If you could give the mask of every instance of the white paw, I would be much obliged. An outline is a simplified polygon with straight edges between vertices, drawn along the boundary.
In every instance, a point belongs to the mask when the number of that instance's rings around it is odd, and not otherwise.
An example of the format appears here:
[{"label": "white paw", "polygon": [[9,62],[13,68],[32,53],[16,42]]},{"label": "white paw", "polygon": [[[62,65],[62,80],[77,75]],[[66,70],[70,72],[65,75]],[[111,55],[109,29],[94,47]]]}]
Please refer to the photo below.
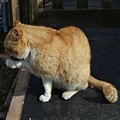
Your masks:
[{"label": "white paw", "polygon": [[13,61],[9,58],[7,59],[6,59],[5,63],[7,67],[13,68],[13,69],[17,67],[15,66],[14,61]]},{"label": "white paw", "polygon": [[70,99],[72,97],[70,93],[69,92],[65,92],[62,94],[62,98],[66,100]]},{"label": "white paw", "polygon": [[42,95],[39,97],[39,100],[42,102],[48,102],[49,101],[51,97],[46,96]]},{"label": "white paw", "polygon": [[16,68],[20,68],[21,64],[21,62],[13,61],[12,59],[8,58],[7,58],[5,62],[6,66],[14,69]]}]

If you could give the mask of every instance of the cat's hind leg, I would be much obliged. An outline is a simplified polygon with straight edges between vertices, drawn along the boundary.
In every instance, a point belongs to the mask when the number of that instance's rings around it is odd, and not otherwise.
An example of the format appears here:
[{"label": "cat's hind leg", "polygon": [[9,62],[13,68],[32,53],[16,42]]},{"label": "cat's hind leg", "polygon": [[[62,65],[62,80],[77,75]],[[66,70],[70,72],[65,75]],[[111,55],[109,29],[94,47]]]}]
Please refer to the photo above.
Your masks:
[{"label": "cat's hind leg", "polygon": [[78,92],[82,90],[84,90],[88,87],[88,83],[89,82],[85,81],[80,84],[79,83],[77,84],[71,85],[69,86],[68,84],[67,89],[66,91],[62,93],[62,98],[66,100],[70,99],[70,98]]},{"label": "cat's hind leg", "polygon": [[52,80],[48,78],[44,77],[46,78],[42,78],[43,86],[45,91],[44,94],[39,97],[39,100],[42,102],[47,102],[51,99],[52,85]]},{"label": "cat's hind leg", "polygon": [[62,98],[66,100],[70,99],[70,98],[78,92],[77,90],[68,90],[70,91],[66,91],[62,93]]}]

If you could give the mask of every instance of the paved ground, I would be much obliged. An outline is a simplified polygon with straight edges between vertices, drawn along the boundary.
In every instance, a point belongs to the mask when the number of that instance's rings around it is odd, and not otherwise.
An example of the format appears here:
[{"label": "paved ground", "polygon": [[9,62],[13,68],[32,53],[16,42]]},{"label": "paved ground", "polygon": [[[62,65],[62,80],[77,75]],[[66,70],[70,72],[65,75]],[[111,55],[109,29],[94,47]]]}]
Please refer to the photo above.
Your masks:
[{"label": "paved ground", "polygon": [[[42,85],[41,80],[33,75],[31,75],[25,102],[21,120],[27,120],[31,117],[31,120],[81,120],[119,120],[120,118],[120,100],[114,104],[108,104],[101,92],[89,88],[84,91],[79,92],[79,93],[69,100],[68,101],[64,101],[61,97],[62,91],[57,89],[53,90],[53,95],[51,100],[47,103],[42,103],[38,101],[38,96],[44,92]],[[93,75],[98,78],[109,82],[115,85],[117,88],[119,92],[119,97],[120,95],[120,61],[119,63],[120,57],[120,41],[119,43],[120,37],[120,28],[114,28],[109,23],[109,26],[106,26],[106,24],[103,24],[105,19],[99,21],[101,22],[93,22],[97,20],[94,20],[90,25],[90,22],[87,22],[85,17],[84,16],[80,19],[77,15],[72,17],[72,16],[69,17],[73,19],[71,19],[70,20],[68,16],[64,16],[64,22],[60,17],[64,14],[59,15],[61,13],[55,14],[51,12],[40,14],[34,24],[39,25],[41,25],[50,26],[58,29],[64,26],[71,25],[69,24],[74,25],[79,27],[83,29],[84,33],[85,32],[89,39],[92,51],[92,59],[91,63],[92,65],[91,70]],[[115,24],[114,22],[111,23]]]},{"label": "paved ground", "polygon": [[[119,97],[120,95],[120,40],[120,25],[118,21],[120,20],[120,17],[116,16],[110,11],[100,13],[100,12],[97,13],[93,11],[89,12],[85,12],[83,13],[81,12],[77,13],[72,11],[68,13],[58,12],[45,12],[41,14],[39,14],[34,24],[37,25],[43,25],[52,27],[58,29],[62,27],[70,25],[74,25],[81,28],[86,34],[89,39],[89,40],[91,47],[92,52],[91,69],[92,74],[96,77],[100,79],[102,79],[111,83],[115,85],[118,90]],[[47,103],[42,103],[38,101],[38,97],[42,94],[44,90],[42,86],[41,79],[33,75],[31,75],[25,102],[21,120],[77,120],[120,120],[120,98],[116,103],[112,104],[108,104],[103,95],[100,91],[94,90],[90,88],[89,88],[84,91],[82,91],[77,94],[69,100],[67,101],[61,99],[62,90],[58,90],[58,89],[53,90],[53,95],[51,100]]]},{"label": "paved ground", "polygon": [[[79,93],[69,100],[67,101],[61,99],[61,95],[62,91],[60,90],[53,90],[53,95],[51,100],[47,103],[42,103],[38,101],[38,99],[39,95],[43,93],[43,89],[41,81],[42,80],[32,75],[31,74],[29,86],[27,92],[24,108],[21,120],[27,120],[31,117],[31,120],[80,120],[120,120],[120,99],[114,104],[108,104],[101,92],[89,88],[84,91],[79,92]],[[92,68],[92,74],[98,78],[109,82],[115,85],[117,88],[119,92],[119,97],[120,95],[120,61],[119,63],[120,57],[120,28],[110,28],[112,29],[107,28],[95,29],[90,28],[88,29],[84,29],[84,31],[87,35],[89,39],[92,51],[92,62],[91,60],[92,65],[91,70]]]}]

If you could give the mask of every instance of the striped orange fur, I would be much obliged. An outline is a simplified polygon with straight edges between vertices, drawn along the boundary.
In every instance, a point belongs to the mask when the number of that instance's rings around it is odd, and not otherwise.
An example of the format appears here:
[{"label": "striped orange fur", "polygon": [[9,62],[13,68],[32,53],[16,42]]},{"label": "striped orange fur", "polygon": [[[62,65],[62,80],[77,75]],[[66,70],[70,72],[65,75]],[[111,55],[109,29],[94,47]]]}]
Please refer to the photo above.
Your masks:
[{"label": "striped orange fur", "polygon": [[14,61],[9,58],[6,61],[6,65],[9,67],[13,68],[24,67],[26,68],[36,75],[42,77],[43,79],[43,85],[45,89],[45,93],[39,97],[40,101],[45,102],[49,101],[51,97],[52,86],[53,84],[57,86],[59,88],[61,87],[65,89],[65,91],[62,95],[62,97],[66,100],[70,98],[79,91],[82,90],[86,89],[89,85],[93,87],[102,91],[106,99],[111,103],[113,103],[117,101],[118,97],[117,91],[115,87],[111,84],[104,81],[99,80],[95,78],[90,75],[90,65],[91,55],[90,46],[87,38],[85,34],[79,28],[71,26],[63,28],[59,30],[55,30],[55,29],[49,27],[39,26],[33,26],[20,23],[22,22],[17,21],[15,27],[10,30],[4,41],[4,45],[7,53],[16,57],[16,58],[23,59],[19,61]]}]

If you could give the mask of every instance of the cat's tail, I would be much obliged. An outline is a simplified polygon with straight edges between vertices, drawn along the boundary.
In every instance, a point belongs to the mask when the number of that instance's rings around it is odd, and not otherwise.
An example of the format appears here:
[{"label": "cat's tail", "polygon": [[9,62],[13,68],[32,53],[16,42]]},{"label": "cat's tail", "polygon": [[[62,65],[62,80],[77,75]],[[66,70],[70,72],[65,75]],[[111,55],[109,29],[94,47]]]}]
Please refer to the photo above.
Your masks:
[{"label": "cat's tail", "polygon": [[102,91],[106,99],[111,103],[113,103],[117,101],[118,99],[118,93],[116,88],[111,84],[107,82],[99,80],[90,75],[88,82],[90,87],[97,89]]}]

